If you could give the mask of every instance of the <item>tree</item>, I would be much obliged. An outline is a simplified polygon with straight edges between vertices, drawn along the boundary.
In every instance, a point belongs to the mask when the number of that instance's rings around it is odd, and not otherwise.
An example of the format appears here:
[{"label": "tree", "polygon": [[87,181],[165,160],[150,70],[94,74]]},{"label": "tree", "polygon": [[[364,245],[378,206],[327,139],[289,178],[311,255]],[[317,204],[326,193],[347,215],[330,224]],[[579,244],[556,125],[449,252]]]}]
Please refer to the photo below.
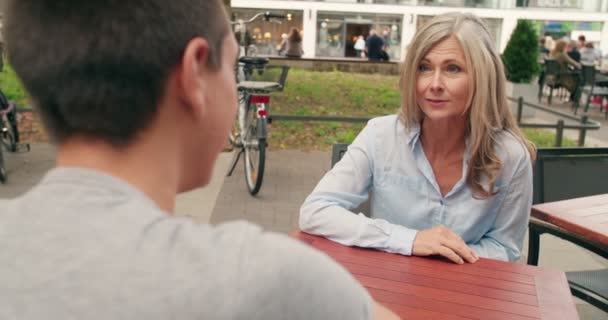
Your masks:
[{"label": "tree", "polygon": [[531,82],[533,76],[539,72],[540,68],[538,63],[539,39],[536,31],[532,22],[527,20],[519,20],[503,54],[502,59],[505,67],[506,79],[514,83],[527,83]]}]

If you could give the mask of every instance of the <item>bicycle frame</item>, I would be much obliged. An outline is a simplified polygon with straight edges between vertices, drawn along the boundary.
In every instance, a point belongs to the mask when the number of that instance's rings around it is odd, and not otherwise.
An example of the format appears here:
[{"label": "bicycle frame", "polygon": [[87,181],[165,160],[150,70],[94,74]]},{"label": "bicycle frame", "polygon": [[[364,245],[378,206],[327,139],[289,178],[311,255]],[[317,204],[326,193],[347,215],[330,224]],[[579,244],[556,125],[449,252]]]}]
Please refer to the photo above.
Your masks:
[{"label": "bicycle frame", "polygon": [[239,104],[236,131],[230,135],[230,141],[233,146],[240,149],[234,156],[228,176],[232,174],[241,155],[244,154],[245,175],[247,187],[251,195],[256,195],[261,188],[265,169],[265,158],[267,142],[267,125],[269,121],[268,115],[270,99],[269,93],[273,87],[256,87],[255,83],[261,84],[266,82],[251,81],[253,75],[256,71],[261,75],[264,71],[268,62],[268,58],[256,58],[247,56],[247,36],[246,25],[263,16],[266,21],[275,18],[284,18],[284,16],[265,12],[257,14],[247,21],[241,20],[232,23],[235,27],[235,32],[240,32],[239,61],[236,70],[236,79],[239,84]]},{"label": "bicycle frame", "polygon": [[260,94],[258,95],[251,95],[251,104],[256,107],[256,117],[258,131],[257,132],[257,139],[267,139],[267,132],[268,114],[269,108],[268,108],[270,101],[270,95],[266,94]]}]

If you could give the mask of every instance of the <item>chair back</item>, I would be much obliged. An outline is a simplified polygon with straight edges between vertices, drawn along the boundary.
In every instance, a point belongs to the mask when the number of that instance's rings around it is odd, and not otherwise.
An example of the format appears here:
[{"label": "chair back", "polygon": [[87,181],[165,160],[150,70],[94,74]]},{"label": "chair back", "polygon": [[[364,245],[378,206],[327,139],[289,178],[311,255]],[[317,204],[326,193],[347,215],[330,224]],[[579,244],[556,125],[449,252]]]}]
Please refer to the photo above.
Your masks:
[{"label": "chair back", "polygon": [[533,200],[534,204],[563,200],[608,193],[608,148],[546,148],[537,150],[537,157],[533,171]]},{"label": "chair back", "polygon": [[336,163],[340,161],[343,156],[346,152],[349,145],[350,144],[339,143],[337,144],[333,144],[332,149],[331,169],[332,168],[333,168]]},{"label": "chair back", "polygon": [[546,59],[545,62],[544,66],[545,70],[545,75],[557,75],[560,71],[560,67],[559,62],[553,59]]}]

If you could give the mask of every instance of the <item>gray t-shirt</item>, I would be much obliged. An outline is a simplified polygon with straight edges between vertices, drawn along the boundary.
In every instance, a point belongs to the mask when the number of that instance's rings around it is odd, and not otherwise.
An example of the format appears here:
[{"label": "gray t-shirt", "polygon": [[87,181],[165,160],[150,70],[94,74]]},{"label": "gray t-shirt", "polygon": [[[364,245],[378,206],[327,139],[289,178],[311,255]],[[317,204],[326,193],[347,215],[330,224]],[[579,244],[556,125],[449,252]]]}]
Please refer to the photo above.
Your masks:
[{"label": "gray t-shirt", "polygon": [[63,168],[52,170],[37,186],[21,197],[13,200],[0,200],[0,319],[233,319],[370,319],[372,310],[371,298],[349,273],[321,253],[282,235],[263,232],[257,227],[244,221],[215,226],[194,224],[189,219],[172,217],[164,213],[145,195],[121,180],[92,170]]}]

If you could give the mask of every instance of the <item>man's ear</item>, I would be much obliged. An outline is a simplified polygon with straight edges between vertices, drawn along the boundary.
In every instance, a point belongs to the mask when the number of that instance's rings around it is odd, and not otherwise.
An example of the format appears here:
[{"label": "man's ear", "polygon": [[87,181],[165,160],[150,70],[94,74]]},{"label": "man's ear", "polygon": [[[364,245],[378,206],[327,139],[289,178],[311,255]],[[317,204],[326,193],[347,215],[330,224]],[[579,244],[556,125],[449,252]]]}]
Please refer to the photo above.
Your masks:
[{"label": "man's ear", "polygon": [[206,76],[210,71],[208,67],[209,49],[209,44],[204,38],[194,38],[188,44],[182,57],[181,67],[177,76],[178,85],[181,89],[180,99],[182,100],[184,107],[188,108],[187,112],[191,112],[197,116],[205,112]]}]

